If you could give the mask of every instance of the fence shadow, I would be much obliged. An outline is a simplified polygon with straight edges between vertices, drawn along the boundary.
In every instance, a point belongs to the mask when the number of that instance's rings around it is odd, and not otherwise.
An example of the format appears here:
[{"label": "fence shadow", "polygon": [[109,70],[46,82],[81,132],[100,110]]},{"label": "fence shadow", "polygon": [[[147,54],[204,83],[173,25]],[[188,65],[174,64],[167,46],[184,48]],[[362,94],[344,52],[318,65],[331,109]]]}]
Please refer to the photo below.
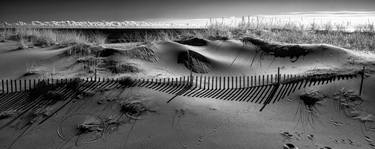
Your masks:
[{"label": "fence shadow", "polygon": [[23,115],[28,112],[40,108],[42,108],[60,101],[64,102],[53,113],[42,120],[40,124],[47,120],[68,104],[80,94],[87,94],[89,91],[94,93],[99,90],[107,90],[119,88],[138,87],[147,88],[174,95],[167,103],[179,96],[183,96],[199,98],[212,98],[222,100],[241,102],[251,102],[263,105],[260,111],[262,111],[268,104],[275,103],[288,96],[294,92],[301,89],[313,86],[327,84],[341,80],[346,80],[355,78],[359,76],[363,77],[363,73],[331,74],[296,75],[288,74],[282,74],[272,74],[252,76],[208,76],[204,75],[196,76],[187,76],[167,78],[142,79],[135,79],[130,81],[125,79],[93,78],[81,79],[43,79],[21,80],[0,80],[1,84],[0,103],[0,113],[6,111],[16,111],[17,115],[0,127],[1,129],[10,124]]}]

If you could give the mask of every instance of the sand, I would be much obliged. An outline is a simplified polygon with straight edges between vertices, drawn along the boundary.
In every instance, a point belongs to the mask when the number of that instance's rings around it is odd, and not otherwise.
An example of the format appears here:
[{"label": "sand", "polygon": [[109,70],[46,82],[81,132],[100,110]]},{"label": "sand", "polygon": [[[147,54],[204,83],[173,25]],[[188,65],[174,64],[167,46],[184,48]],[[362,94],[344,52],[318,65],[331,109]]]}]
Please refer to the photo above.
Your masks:
[{"label": "sand", "polygon": [[[360,78],[337,81],[330,84],[311,87],[296,92],[277,103],[268,105],[263,112],[259,112],[261,105],[252,103],[228,101],[207,98],[196,98],[177,96],[171,103],[166,103],[173,95],[145,88],[139,88],[115,89],[97,93],[91,97],[85,97],[69,104],[50,119],[41,125],[34,125],[11,147],[15,149],[32,147],[40,149],[59,148],[165,148],[263,148],[280,149],[286,143],[293,143],[301,149],[314,149],[326,146],[336,149],[371,148],[371,143],[365,136],[373,139],[375,135],[373,131],[364,129],[364,124],[358,120],[345,116],[337,107],[337,102],[331,98],[324,99],[321,104],[316,106],[319,112],[312,125],[300,120],[299,114],[308,117],[309,112],[295,113],[301,104],[298,96],[308,90],[318,90],[326,95],[331,96],[341,88],[351,89],[357,92],[360,84]],[[369,77],[365,79],[364,88],[362,95],[364,102],[361,106],[362,110],[370,114],[375,113],[375,103],[374,99],[375,95],[372,91],[375,80],[371,72],[374,68],[375,57],[328,45],[298,45],[298,48],[305,50],[306,54],[298,56],[281,56],[266,51],[256,44],[238,40],[218,41],[199,40],[198,44],[186,42],[167,41],[154,43],[150,47],[156,54],[158,61],[152,62],[137,58],[130,58],[120,53],[115,53],[109,57],[115,57],[122,63],[132,63],[142,71],[138,73],[131,73],[113,74],[101,70],[98,75],[104,77],[118,77],[129,76],[135,78],[158,78],[187,75],[192,71],[202,71],[193,75],[199,75],[203,73],[207,75],[257,75],[277,72],[277,68],[281,66],[281,73],[294,74],[302,74],[308,72],[315,72],[319,69],[327,72],[339,70],[346,71],[360,70],[365,63]],[[89,77],[93,75],[82,71],[82,65],[78,64],[73,65],[75,58],[61,55],[70,47],[60,48],[52,47],[15,50],[18,44],[14,42],[8,41],[0,44],[0,78],[14,79],[19,78],[53,77],[57,78],[72,77]],[[141,115],[140,120],[127,120],[122,124],[91,142],[86,141],[97,134],[91,133],[83,135],[79,138],[74,136],[73,127],[88,116],[97,117],[112,117],[120,115],[120,105],[115,101],[105,101],[99,104],[102,99],[129,99],[143,102],[151,110]],[[7,127],[0,131],[0,148],[7,148],[21,130],[14,127]],[[40,74],[23,77],[27,70],[28,65],[34,63],[37,68],[43,69]],[[104,48],[126,51],[131,49],[125,44],[109,44],[100,46]],[[68,141],[63,141],[56,131],[63,126],[65,138],[73,138]],[[282,49],[295,46],[275,43],[266,43]],[[287,132],[291,134],[290,138],[283,136],[281,132]],[[369,129],[373,124],[369,121],[367,125]],[[187,50],[192,58],[186,57]]]}]

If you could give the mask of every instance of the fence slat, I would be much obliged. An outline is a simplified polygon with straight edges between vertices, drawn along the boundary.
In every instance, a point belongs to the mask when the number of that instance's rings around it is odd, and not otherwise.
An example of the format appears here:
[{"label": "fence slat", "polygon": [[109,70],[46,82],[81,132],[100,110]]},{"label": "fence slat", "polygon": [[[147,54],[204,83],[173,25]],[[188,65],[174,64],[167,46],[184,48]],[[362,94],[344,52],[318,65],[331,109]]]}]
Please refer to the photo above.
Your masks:
[{"label": "fence slat", "polygon": [[1,80],[2,86],[2,93],[5,93],[5,87],[4,89],[5,84],[4,86],[4,80]]},{"label": "fence slat", "polygon": [[25,78],[24,83],[24,91],[27,91],[27,80]]},{"label": "fence slat", "polygon": [[203,88],[202,87],[202,75],[200,75],[199,82],[199,89]]},{"label": "fence slat", "polygon": [[14,80],[11,80],[11,93],[15,92],[14,91],[14,88],[13,84]]}]

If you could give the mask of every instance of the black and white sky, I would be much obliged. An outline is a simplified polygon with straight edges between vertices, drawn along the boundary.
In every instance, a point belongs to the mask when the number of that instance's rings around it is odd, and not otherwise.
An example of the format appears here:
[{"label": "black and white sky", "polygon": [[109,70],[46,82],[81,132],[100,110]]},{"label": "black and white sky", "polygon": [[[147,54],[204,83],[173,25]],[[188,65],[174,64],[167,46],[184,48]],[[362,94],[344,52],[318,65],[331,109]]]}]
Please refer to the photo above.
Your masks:
[{"label": "black and white sky", "polygon": [[163,19],[187,19],[198,18],[221,17],[257,15],[269,15],[294,12],[329,11],[375,11],[375,0],[2,0],[0,3],[0,21],[6,21],[10,22],[39,20],[41,21],[64,20],[87,21],[99,21],[104,20],[111,21],[134,20]]}]

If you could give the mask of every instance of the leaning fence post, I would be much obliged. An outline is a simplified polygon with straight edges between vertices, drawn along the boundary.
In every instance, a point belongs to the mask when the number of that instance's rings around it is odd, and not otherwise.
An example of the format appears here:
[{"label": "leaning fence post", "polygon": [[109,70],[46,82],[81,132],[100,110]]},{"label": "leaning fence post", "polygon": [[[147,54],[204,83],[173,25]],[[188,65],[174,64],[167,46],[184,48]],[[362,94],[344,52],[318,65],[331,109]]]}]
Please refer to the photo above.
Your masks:
[{"label": "leaning fence post", "polygon": [[360,86],[359,95],[361,96],[363,85],[364,77],[365,71],[365,67],[364,65],[361,73],[361,82]]}]

